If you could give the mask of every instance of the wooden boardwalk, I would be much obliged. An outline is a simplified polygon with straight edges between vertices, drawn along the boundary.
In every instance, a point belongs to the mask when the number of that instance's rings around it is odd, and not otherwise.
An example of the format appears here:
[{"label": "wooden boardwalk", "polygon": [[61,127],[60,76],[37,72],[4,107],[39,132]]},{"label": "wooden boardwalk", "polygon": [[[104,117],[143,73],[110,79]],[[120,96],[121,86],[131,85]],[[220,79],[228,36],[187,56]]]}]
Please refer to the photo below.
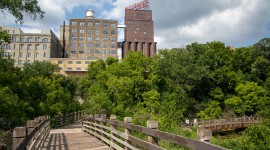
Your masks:
[{"label": "wooden boardwalk", "polygon": [[77,122],[77,123],[58,129],[50,130],[50,134],[44,144],[43,150],[109,150],[109,146],[103,143],[95,137],[92,136],[82,131],[81,126],[81,122]]}]

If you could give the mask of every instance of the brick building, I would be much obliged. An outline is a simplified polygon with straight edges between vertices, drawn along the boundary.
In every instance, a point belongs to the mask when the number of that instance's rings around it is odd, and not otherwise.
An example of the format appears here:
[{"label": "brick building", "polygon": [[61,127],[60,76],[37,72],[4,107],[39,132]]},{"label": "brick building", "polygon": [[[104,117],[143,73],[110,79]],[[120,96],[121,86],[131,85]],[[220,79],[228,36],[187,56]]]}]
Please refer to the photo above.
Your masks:
[{"label": "brick building", "polygon": [[117,31],[118,21],[114,20],[102,19],[94,18],[94,11],[90,10],[86,10],[86,18],[78,18],[70,19],[69,25],[65,25],[65,29],[63,25],[60,26],[60,36],[61,36],[60,40],[63,45],[65,42],[65,49],[67,54],[66,58],[51,59],[51,63],[57,63],[60,69],[60,73],[69,76],[84,76],[87,72],[87,67],[90,62],[100,59],[106,59],[109,57],[118,58],[117,53],[118,29]]},{"label": "brick building", "polygon": [[23,67],[25,62],[26,63],[31,63],[35,61],[49,61],[50,58],[54,58],[61,57],[61,45],[59,40],[56,36],[52,30],[48,29],[43,30],[42,29],[40,33],[27,33],[23,32],[20,28],[8,27],[3,27],[2,29],[7,31],[7,32],[11,37],[11,42],[9,43],[2,43],[1,47],[4,51],[5,53],[5,57],[9,57],[13,59],[14,59],[14,65],[19,67]]},{"label": "brick building", "polygon": [[155,54],[156,52],[156,42],[154,42],[154,30],[152,16],[152,11],[150,10],[141,10],[125,9],[125,25],[126,25],[125,29],[123,46],[122,51],[122,57],[124,58],[127,54],[128,50],[141,51],[142,51],[145,56],[151,56]]}]

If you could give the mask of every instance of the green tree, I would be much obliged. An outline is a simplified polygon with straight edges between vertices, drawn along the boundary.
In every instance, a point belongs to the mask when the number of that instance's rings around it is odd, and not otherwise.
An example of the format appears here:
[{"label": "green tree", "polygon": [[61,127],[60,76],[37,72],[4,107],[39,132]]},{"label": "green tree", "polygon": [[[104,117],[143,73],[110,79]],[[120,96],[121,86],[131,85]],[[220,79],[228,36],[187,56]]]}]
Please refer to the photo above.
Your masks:
[{"label": "green tree", "polygon": [[24,18],[25,13],[26,14],[31,17],[31,18],[35,20],[38,17],[43,18],[45,12],[41,10],[40,6],[38,5],[38,1],[36,0],[4,0],[0,2],[0,9],[2,12],[3,14],[6,11],[11,14],[16,18],[16,22],[22,23]]}]

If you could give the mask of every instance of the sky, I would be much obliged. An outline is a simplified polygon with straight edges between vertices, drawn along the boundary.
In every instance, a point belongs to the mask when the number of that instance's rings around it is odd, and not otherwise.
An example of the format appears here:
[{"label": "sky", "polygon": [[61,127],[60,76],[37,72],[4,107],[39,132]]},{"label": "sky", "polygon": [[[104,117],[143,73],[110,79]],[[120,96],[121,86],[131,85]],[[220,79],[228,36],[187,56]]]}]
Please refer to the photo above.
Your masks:
[{"label": "sky", "polygon": [[[205,43],[205,42],[218,41],[224,42],[228,46],[239,47],[246,46],[250,46],[257,42],[263,38],[270,37],[270,0],[149,0],[151,9],[153,14],[154,28],[154,38],[157,43],[157,47],[158,49],[183,47],[194,42]],[[123,24],[125,7],[143,0],[39,0],[39,4],[45,13],[45,17],[42,19],[32,20],[32,18],[26,15],[23,25],[16,25],[14,17],[6,12],[0,12],[0,26],[11,26],[20,27],[25,32],[38,32],[42,29],[52,29],[59,38],[60,35],[60,26],[65,20],[67,24],[70,18],[85,18],[85,12],[87,9],[91,9],[95,11],[95,18],[113,19],[119,21],[119,24]],[[119,41],[123,41],[123,29],[119,29]]]}]

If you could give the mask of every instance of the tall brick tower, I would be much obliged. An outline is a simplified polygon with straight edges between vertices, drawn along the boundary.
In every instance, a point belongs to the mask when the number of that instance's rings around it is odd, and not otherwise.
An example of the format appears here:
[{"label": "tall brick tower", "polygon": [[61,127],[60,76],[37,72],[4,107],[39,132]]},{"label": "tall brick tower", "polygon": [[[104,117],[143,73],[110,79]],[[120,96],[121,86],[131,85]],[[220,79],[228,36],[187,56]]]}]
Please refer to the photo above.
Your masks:
[{"label": "tall brick tower", "polygon": [[151,56],[155,54],[156,52],[156,42],[154,42],[154,30],[152,16],[152,12],[149,8],[149,4],[148,0],[145,0],[141,2],[128,7],[125,10],[125,18],[124,22],[126,26],[125,28],[124,39],[122,50],[122,55],[123,59],[127,54],[128,49],[129,50],[138,51],[142,51],[145,56]]}]

